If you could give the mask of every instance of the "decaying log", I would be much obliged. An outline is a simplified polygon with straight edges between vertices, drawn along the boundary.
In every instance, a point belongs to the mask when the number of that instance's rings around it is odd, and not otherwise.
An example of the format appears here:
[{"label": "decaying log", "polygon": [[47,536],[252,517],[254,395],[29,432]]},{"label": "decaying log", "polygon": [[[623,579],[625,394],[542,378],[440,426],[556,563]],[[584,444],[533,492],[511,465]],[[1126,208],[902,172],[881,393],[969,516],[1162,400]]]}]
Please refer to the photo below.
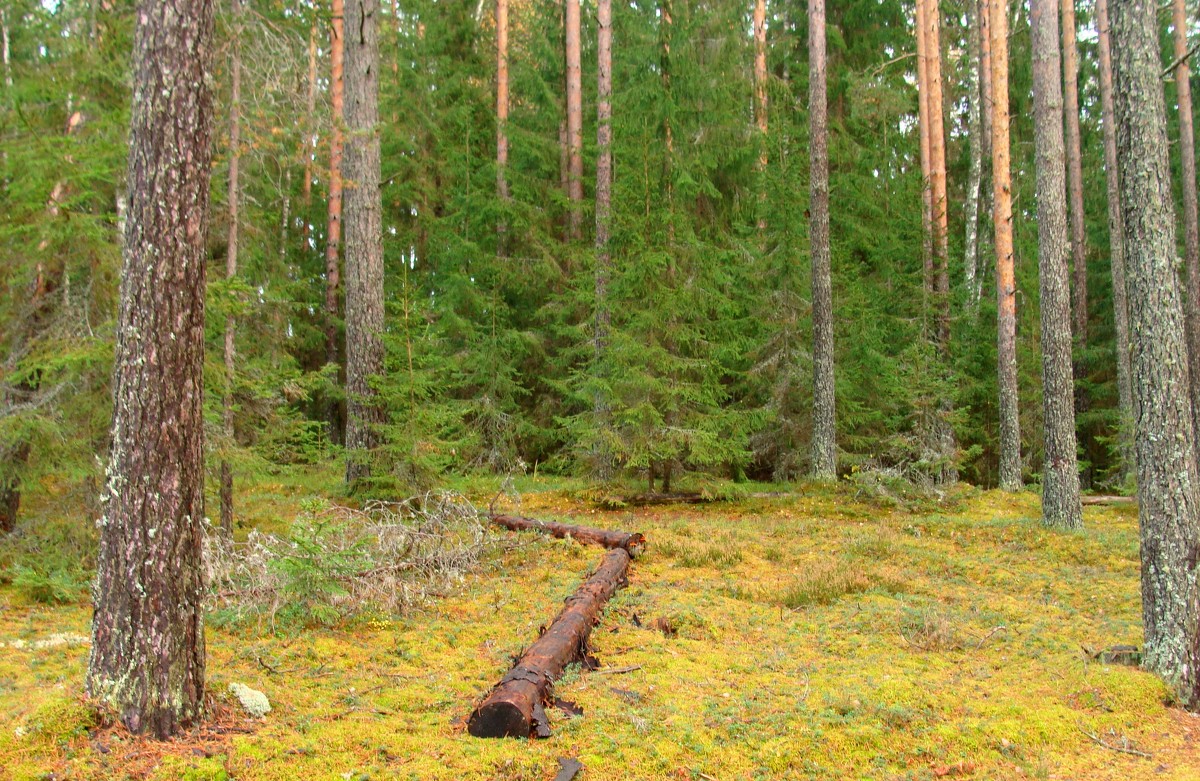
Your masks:
[{"label": "decaying log", "polygon": [[699,492],[672,492],[668,493],[652,492],[643,492],[611,502],[615,507],[628,506],[650,506],[680,504],[703,504],[718,501],[718,499]]},{"label": "decaying log", "polygon": [[490,519],[496,524],[512,530],[529,530],[538,531],[559,538],[570,537],[581,543],[594,544],[613,549],[618,548],[628,550],[632,556],[645,545],[643,534],[606,530],[539,520],[522,516],[493,514]]},{"label": "decaying log", "polygon": [[1136,504],[1137,500],[1136,497],[1122,496],[1094,495],[1096,496],[1084,496],[1080,498],[1084,506],[1097,505],[1123,505]]},{"label": "decaying log", "polygon": [[468,722],[468,732],[475,737],[549,737],[549,732],[544,707],[552,684],[570,663],[584,657],[588,638],[604,604],[625,582],[630,559],[629,551],[622,547],[616,547],[605,554],[595,572],[565,603],[564,607],[546,631],[530,647],[471,715]]}]

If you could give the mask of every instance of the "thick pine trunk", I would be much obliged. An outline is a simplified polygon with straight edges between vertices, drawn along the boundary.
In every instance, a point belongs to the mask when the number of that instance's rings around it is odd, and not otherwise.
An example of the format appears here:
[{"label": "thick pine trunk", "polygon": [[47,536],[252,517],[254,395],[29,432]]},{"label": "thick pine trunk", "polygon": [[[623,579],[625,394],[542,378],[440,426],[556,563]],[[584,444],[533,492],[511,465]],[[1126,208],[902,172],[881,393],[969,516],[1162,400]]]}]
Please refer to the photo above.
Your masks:
[{"label": "thick pine trunk", "polygon": [[1127,277],[1141,541],[1143,619],[1145,638],[1143,666],[1163,676],[1186,708],[1200,709],[1200,580],[1197,576],[1197,552],[1200,548],[1200,497],[1187,363],[1179,359],[1187,351],[1182,297],[1175,269],[1176,242],[1165,106],[1159,57],[1156,6],[1152,0],[1118,0],[1112,4],[1112,43],[1117,146],[1124,232],[1123,237]]},{"label": "thick pine trunk", "polygon": [[[496,0],[495,11],[497,57],[496,108],[497,123],[496,160],[497,194],[502,202],[509,201],[509,189],[506,175],[508,160],[509,75],[508,52],[508,23],[509,9],[508,0]],[[507,222],[502,217],[497,226],[497,253],[499,257],[507,257]]]},{"label": "thick pine trunk", "polygon": [[990,34],[990,50],[992,105],[992,133],[993,229],[996,264],[999,406],[1000,428],[999,483],[1002,490],[1014,491],[1022,488],[1022,472],[1016,352],[1016,304],[1011,191],[1008,70],[1008,22],[1002,1],[993,13],[992,0],[982,0]]},{"label": "thick pine trunk", "polygon": [[1078,528],[1083,525],[1076,451],[1072,359],[1066,192],[1058,7],[1054,0],[1032,0],[1030,8],[1033,66],[1035,140],[1043,392],[1044,446],[1043,489],[1043,523],[1056,528]]},{"label": "thick pine trunk", "polygon": [[1088,328],[1088,297],[1087,256],[1080,129],[1080,113],[1078,91],[1078,70],[1074,0],[1061,0],[1063,91],[1063,104],[1069,201],[1070,205],[1070,231],[1073,274],[1073,337],[1081,347],[1086,347]]},{"label": "thick pine trunk", "polygon": [[1179,62],[1174,71],[1178,108],[1179,140],[1181,164],[1182,220],[1184,236],[1186,287],[1186,327],[1190,376],[1196,379],[1190,384],[1194,426],[1200,425],[1200,228],[1198,224],[1195,144],[1187,37],[1188,24],[1185,0],[1173,0],[1173,33],[1174,55]]},{"label": "thick pine trunk", "polygon": [[345,29],[352,31],[345,44],[345,112],[347,135],[344,153],[345,194],[346,343],[347,405],[346,445],[348,452],[346,478],[349,485],[370,477],[371,452],[380,444],[384,412],[376,390],[371,385],[372,378],[383,372],[384,288],[380,176],[380,144],[378,124],[378,68],[379,56],[377,32],[379,0],[347,0]]},{"label": "thick pine trunk", "polygon": [[916,0],[916,6],[914,23],[916,42],[919,133],[919,152],[922,177],[922,245],[923,297],[925,303],[924,320],[928,324],[928,308],[933,296],[934,274],[931,186],[930,112],[929,108],[928,59],[925,17],[925,3],[930,0]]},{"label": "thick pine trunk", "polygon": [[1118,398],[1120,417],[1120,450],[1122,458],[1121,467],[1124,476],[1132,476],[1136,467],[1133,446],[1133,410],[1129,345],[1129,330],[1123,238],[1124,230],[1119,186],[1110,40],[1107,0],[1097,0],[1096,8],[1099,43],[1099,63],[1107,192],[1107,210],[1110,239],[1110,262],[1112,283],[1118,383]]},{"label": "thick pine trunk", "polygon": [[[241,77],[240,38],[241,0],[231,0],[231,13],[233,20],[233,36],[231,44],[231,84],[228,187],[228,215],[229,221],[227,237],[226,280],[233,280],[238,272],[240,203],[240,129]],[[223,356],[225,373],[222,406],[223,433],[229,448],[234,439],[233,391],[235,369],[235,346],[236,320],[232,313],[227,315],[225,323]],[[232,468],[227,458],[222,458],[220,465],[220,523],[222,534],[232,539],[234,510]]]},{"label": "thick pine trunk", "polygon": [[203,422],[204,292],[210,180],[212,105],[209,68],[212,54],[213,8],[211,0],[143,0],[135,17],[134,81],[128,183],[130,196],[117,331],[112,440],[103,510],[87,688],[90,695],[111,706],[129,730],[165,737],[202,715],[205,665],[203,622]]},{"label": "thick pine trunk", "polygon": [[[948,262],[948,205],[944,106],[940,35],[940,9],[937,0],[927,0],[924,4],[926,29],[925,42],[927,66],[930,164],[930,190],[934,283],[934,300],[936,319],[936,335],[938,346],[944,353],[948,350],[950,334],[950,308]],[[943,422],[942,439],[954,436]]]},{"label": "thick pine trunk", "polygon": [[[341,283],[341,249],[343,221],[343,129],[345,125],[344,104],[344,13],[344,0],[331,0],[330,62],[331,66],[330,86],[331,116],[329,175],[325,264],[325,359],[327,364],[336,364],[340,362],[339,337],[339,298]],[[340,443],[344,441],[344,422],[340,405],[330,400],[326,411],[331,442]]]},{"label": "thick pine trunk", "polygon": [[579,0],[565,0],[566,6],[564,21],[565,25],[568,167],[568,196],[570,203],[569,226],[569,238],[576,242],[582,235],[583,166],[582,149],[582,97],[580,9]]},{"label": "thick pine trunk", "polygon": [[821,479],[836,479],[837,458],[835,413],[834,348],[829,215],[828,142],[826,71],[825,10],[824,0],[808,0],[809,25],[810,207],[813,350],[813,409],[812,466],[814,475]]}]

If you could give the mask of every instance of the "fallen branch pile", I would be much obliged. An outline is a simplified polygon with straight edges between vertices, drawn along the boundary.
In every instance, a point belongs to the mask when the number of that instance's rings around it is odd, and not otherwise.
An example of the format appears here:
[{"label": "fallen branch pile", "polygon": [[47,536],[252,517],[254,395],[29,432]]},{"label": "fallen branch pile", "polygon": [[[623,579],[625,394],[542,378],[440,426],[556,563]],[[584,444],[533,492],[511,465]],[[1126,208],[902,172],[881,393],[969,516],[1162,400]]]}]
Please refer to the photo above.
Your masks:
[{"label": "fallen branch pile", "polygon": [[642,534],[617,532],[541,521],[516,516],[492,515],[493,523],[515,530],[534,530],[557,537],[571,537],[577,541],[600,545],[609,549],[594,572],[565,603],[563,608],[547,629],[528,649],[469,717],[468,732],[476,737],[550,737],[550,732],[544,706],[550,699],[552,684],[572,662],[582,660],[586,655],[588,639],[604,605],[627,581],[627,574],[632,555],[645,544]]}]

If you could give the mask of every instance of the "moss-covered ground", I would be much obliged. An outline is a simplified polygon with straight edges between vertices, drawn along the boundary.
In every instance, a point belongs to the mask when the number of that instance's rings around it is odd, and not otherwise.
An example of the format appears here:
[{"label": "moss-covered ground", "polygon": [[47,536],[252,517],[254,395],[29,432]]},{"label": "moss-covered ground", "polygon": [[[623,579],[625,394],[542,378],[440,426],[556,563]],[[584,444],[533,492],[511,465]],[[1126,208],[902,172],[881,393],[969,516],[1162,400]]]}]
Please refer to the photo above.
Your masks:
[{"label": "moss-covered ground", "polygon": [[[563,541],[519,537],[453,591],[411,615],[283,635],[209,627],[209,687],[219,702],[235,680],[265,691],[274,709],[261,723],[233,717],[164,745],[132,739],[115,729],[97,729],[81,695],[87,652],[87,603],[53,607],[31,603],[10,587],[0,596],[0,778],[113,779],[552,779],[561,756],[580,759],[585,781],[608,779],[1200,779],[1200,720],[1169,706],[1164,686],[1148,672],[1091,660],[1084,650],[1141,642],[1136,511],[1132,507],[1088,507],[1084,532],[1063,534],[1041,528],[1037,495],[971,491],[921,511],[887,509],[858,500],[849,489],[795,486],[791,495],[716,504],[599,511],[558,486],[526,481],[523,512],[646,533],[650,543],[592,637],[602,665],[633,670],[615,674],[571,670],[556,693],[583,708],[582,718],[552,710],[553,738],[544,741],[471,739],[463,719],[599,558],[600,552]],[[305,482],[259,484],[242,505],[251,523],[283,523],[307,494]]]}]

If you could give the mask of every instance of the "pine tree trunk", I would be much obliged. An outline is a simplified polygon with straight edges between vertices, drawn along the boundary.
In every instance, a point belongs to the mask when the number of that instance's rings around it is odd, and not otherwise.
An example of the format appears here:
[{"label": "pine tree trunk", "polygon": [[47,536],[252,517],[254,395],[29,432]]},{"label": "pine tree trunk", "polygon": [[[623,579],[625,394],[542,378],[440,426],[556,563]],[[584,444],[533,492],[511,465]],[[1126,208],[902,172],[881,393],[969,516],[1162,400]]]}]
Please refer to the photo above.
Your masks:
[{"label": "pine tree trunk", "polygon": [[[331,0],[330,75],[331,120],[326,248],[325,259],[325,358],[327,365],[340,363],[339,336],[339,295],[341,284],[341,263],[340,259],[343,221],[343,129],[345,125],[344,96],[345,83],[344,76],[344,0]],[[326,410],[329,427],[330,440],[335,443],[345,442],[345,422],[340,405],[331,399]]]},{"label": "pine tree trunk", "polygon": [[[231,83],[228,188],[228,215],[229,221],[227,238],[226,279],[233,280],[238,274],[239,231],[241,66],[240,47],[241,0],[231,0],[231,14],[233,21],[231,49]],[[235,344],[236,320],[231,312],[225,322],[223,359],[225,375],[222,408],[223,433],[226,441],[225,446],[230,448],[234,440],[233,383],[235,372]],[[232,539],[234,510],[232,468],[227,458],[222,457],[220,464],[220,523],[222,534],[228,539]]]},{"label": "pine tree trunk", "polygon": [[934,275],[932,209],[931,194],[931,143],[929,99],[928,52],[925,3],[932,0],[916,0],[916,6],[914,24],[916,40],[920,163],[922,175],[922,242],[923,296],[925,304],[924,321],[928,323],[928,308],[933,296]]},{"label": "pine tree trunk", "polygon": [[370,477],[371,452],[382,442],[380,429],[385,414],[371,381],[383,371],[384,294],[380,144],[378,122],[378,51],[377,26],[379,0],[350,0],[346,6],[346,28],[353,32],[345,41],[345,113],[347,136],[344,152],[345,194],[346,342],[347,402],[346,446],[348,451],[346,480],[351,485]]},{"label": "pine tree trunk", "polygon": [[968,47],[966,76],[967,86],[969,162],[964,220],[965,224],[964,259],[964,286],[966,291],[967,305],[972,311],[977,307],[979,296],[978,278],[979,252],[979,212],[982,174],[983,136],[979,70],[981,58],[980,47],[980,29],[977,0],[971,0],[968,4]]},{"label": "pine tree trunk", "polygon": [[982,0],[990,34],[990,52],[992,99],[992,135],[993,225],[996,263],[999,407],[1000,427],[999,482],[1001,489],[1014,492],[1022,487],[1022,470],[1016,352],[1016,308],[1010,162],[1008,66],[1008,20],[1001,0],[993,13],[992,0]]},{"label": "pine tree trunk", "polygon": [[[497,58],[496,104],[497,126],[497,150],[496,157],[497,195],[503,203],[509,201],[509,190],[506,174],[508,159],[508,142],[507,127],[509,111],[508,20],[509,11],[508,0],[496,0],[495,10]],[[502,258],[507,256],[507,221],[502,218],[497,225],[497,255]]]},{"label": "pine tree trunk", "polygon": [[826,76],[825,0],[808,0],[809,30],[810,202],[809,206],[812,286],[813,368],[813,410],[812,465],[814,475],[820,479],[836,479],[837,462],[835,411],[834,346],[829,223],[828,138]]},{"label": "pine tree trunk", "polygon": [[765,175],[768,160],[767,147],[768,117],[766,23],[766,0],[755,0],[753,15],[753,34],[755,45],[754,78],[755,106],[755,119],[759,137],[759,154],[757,162],[757,168],[759,175],[759,215],[756,228],[761,232],[767,227],[764,212],[766,198]]},{"label": "pine tree trunk", "polygon": [[674,160],[674,143],[671,107],[673,103],[671,79],[671,50],[673,19],[671,0],[660,0],[659,5],[661,18],[660,27],[661,44],[660,61],[661,80],[666,108],[663,122],[664,144],[664,182],[666,201],[667,233],[668,252],[672,252],[675,241],[675,221],[673,176]]},{"label": "pine tree trunk", "polygon": [[1174,54],[1179,62],[1174,71],[1178,108],[1179,144],[1181,161],[1182,219],[1184,235],[1186,281],[1186,301],[1185,305],[1189,368],[1190,376],[1197,379],[1191,383],[1191,397],[1195,427],[1200,419],[1200,228],[1198,224],[1195,144],[1187,41],[1188,20],[1184,0],[1173,0]]},{"label": "pine tree trunk", "polygon": [[1077,465],[1071,341],[1070,292],[1068,265],[1067,205],[1058,10],[1056,0],[1032,0],[1030,8],[1033,61],[1034,110],[1041,325],[1044,435],[1043,500],[1043,523],[1054,528],[1074,529],[1082,527],[1082,509]]},{"label": "pine tree trunk", "polygon": [[307,111],[304,123],[306,135],[303,142],[304,160],[304,181],[302,185],[302,201],[304,212],[302,235],[306,242],[310,232],[309,210],[311,203],[312,186],[317,134],[314,126],[315,118],[317,87],[317,26],[315,20],[310,27],[308,58],[308,80],[306,106]]},{"label": "pine tree trunk", "polygon": [[1107,209],[1110,238],[1110,260],[1113,296],[1119,410],[1121,419],[1119,435],[1122,473],[1126,478],[1132,476],[1136,468],[1133,446],[1133,410],[1129,345],[1129,330],[1123,238],[1124,229],[1120,197],[1112,75],[1112,67],[1107,0],[1097,0],[1096,8],[1099,43],[1099,63],[1107,191]]},{"label": "pine tree trunk", "polygon": [[28,441],[21,441],[5,453],[0,461],[5,467],[4,475],[0,479],[0,535],[11,533],[15,529],[21,501],[21,487],[20,476],[32,450]]},{"label": "pine tree trunk", "polygon": [[205,280],[212,130],[212,100],[209,84],[213,23],[212,0],[143,0],[135,16],[134,84],[128,177],[130,199],[116,343],[112,440],[94,593],[95,600],[87,688],[90,695],[111,706],[129,730],[165,737],[202,715],[205,666],[202,547],[204,508],[203,384]]},{"label": "pine tree trunk", "polygon": [[989,0],[975,0],[980,34],[979,49],[979,89],[981,100],[981,118],[983,157],[986,165],[991,159],[991,144],[994,137],[992,126],[994,111],[993,99],[992,48]]},{"label": "pine tree trunk", "polygon": [[[612,33],[611,0],[597,0],[598,39],[597,144],[598,150],[596,176],[596,218],[595,326],[594,341],[595,357],[598,362],[602,359],[607,341],[610,319],[607,300],[610,265],[609,239],[611,212],[612,161],[612,108],[611,104],[612,84]],[[603,400],[597,397],[597,414],[602,412]]]},{"label": "pine tree trunk", "polygon": [[1062,28],[1062,49],[1064,116],[1068,188],[1070,207],[1070,230],[1073,276],[1073,336],[1079,347],[1086,347],[1088,336],[1088,299],[1087,256],[1080,129],[1080,115],[1078,91],[1078,70],[1074,0],[1061,0]]},{"label": "pine tree trunk", "polygon": [[1165,108],[1159,57],[1156,6],[1151,0],[1118,0],[1112,4],[1112,42],[1117,148],[1124,231],[1123,236],[1128,292],[1141,546],[1144,639],[1143,666],[1163,676],[1186,708],[1200,710],[1200,580],[1197,576],[1197,552],[1200,548],[1200,495],[1187,363],[1179,359],[1187,350],[1182,298],[1174,266],[1176,244]]},{"label": "pine tree trunk", "polygon": [[582,101],[580,7],[579,0],[565,0],[565,42],[567,97],[568,185],[568,196],[570,203],[569,226],[569,238],[577,242],[582,236],[583,167],[582,156]]},{"label": "pine tree trunk", "polygon": [[927,25],[925,39],[927,62],[930,161],[930,186],[932,241],[934,256],[934,298],[937,326],[936,330],[937,342],[944,354],[948,349],[950,334],[950,310],[948,260],[948,208],[943,86],[941,69],[940,10],[937,0],[927,0],[924,4]]}]

